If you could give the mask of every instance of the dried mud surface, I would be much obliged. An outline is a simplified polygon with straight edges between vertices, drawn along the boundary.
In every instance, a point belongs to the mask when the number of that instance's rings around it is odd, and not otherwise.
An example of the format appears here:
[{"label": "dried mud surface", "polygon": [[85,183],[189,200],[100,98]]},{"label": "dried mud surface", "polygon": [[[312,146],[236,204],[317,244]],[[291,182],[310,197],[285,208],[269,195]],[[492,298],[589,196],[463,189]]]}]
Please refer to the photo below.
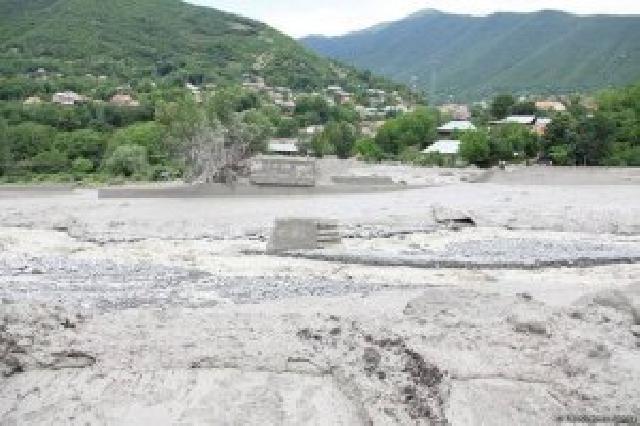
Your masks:
[{"label": "dried mud surface", "polygon": [[[618,264],[495,268],[485,262],[635,256],[640,249],[640,188],[628,183],[636,171],[601,171],[601,178],[562,171],[539,182],[539,170],[498,172],[487,183],[465,184],[469,172],[384,167],[371,171],[411,182],[429,180],[448,185],[389,193],[233,199],[166,200],[98,200],[94,190],[39,191],[0,190],[0,424],[329,424],[549,424],[559,414],[640,415],[640,264],[632,261]],[[472,268],[424,268],[346,261],[265,256],[263,252],[275,216],[314,216],[339,218],[345,239],[339,252],[378,259],[442,256],[477,264]],[[359,166],[354,175],[368,172]]]}]

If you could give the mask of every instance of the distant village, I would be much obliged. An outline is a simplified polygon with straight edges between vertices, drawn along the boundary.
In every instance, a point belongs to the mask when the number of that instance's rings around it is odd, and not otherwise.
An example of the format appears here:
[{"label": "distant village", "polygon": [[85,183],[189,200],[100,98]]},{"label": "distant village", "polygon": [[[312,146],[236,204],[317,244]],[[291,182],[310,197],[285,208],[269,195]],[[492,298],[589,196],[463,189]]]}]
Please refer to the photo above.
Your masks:
[{"label": "distant village", "polygon": [[[270,87],[261,76],[244,75],[242,85],[243,90],[258,94],[280,110],[284,116],[292,116],[296,110],[297,100],[302,96],[320,96],[329,106],[342,105],[353,107],[360,117],[358,131],[361,136],[373,138],[386,121],[401,114],[414,111],[416,106],[402,97],[397,91],[389,92],[379,89],[367,89],[363,95],[351,93],[338,85],[331,85],[320,91],[307,93],[296,93],[289,87]],[[450,158],[455,164],[460,148],[460,141],[455,137],[462,132],[477,130],[472,112],[474,108],[488,109],[487,101],[473,104],[448,103],[436,106],[443,122],[437,129],[438,139],[424,150],[424,154],[439,154]],[[544,116],[530,115],[511,115],[499,120],[489,121],[488,126],[498,126],[506,124],[515,124],[525,126],[539,136],[544,136],[546,128],[551,122],[553,113],[566,111],[568,100],[561,97],[554,98],[521,98],[520,101],[534,102],[536,111],[545,112]],[[22,102],[26,105],[34,105],[48,102],[62,106],[71,106],[89,103],[107,103],[113,106],[125,108],[135,108],[141,105],[130,87],[126,85],[117,88],[115,93],[107,101],[91,99],[87,96],[71,91],[65,91],[52,94],[50,99],[44,99],[38,96],[29,96]],[[304,142],[323,132],[325,125],[313,125],[299,129],[298,137],[272,138],[267,143],[267,153],[285,155],[301,155],[305,151],[300,148]],[[216,90],[216,85],[198,86],[187,82],[184,87],[191,94],[195,102],[202,103],[206,96]],[[41,68],[33,73],[33,77],[46,79],[49,73]],[[88,76],[99,80],[107,80],[106,76]]]}]

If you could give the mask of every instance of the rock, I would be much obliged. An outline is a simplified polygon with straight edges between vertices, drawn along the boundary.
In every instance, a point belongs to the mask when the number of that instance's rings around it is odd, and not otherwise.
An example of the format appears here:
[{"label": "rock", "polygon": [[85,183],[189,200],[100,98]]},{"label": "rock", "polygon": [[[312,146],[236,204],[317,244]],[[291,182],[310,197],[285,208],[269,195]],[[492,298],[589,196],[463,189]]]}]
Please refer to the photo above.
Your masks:
[{"label": "rock", "polygon": [[632,299],[622,290],[606,290],[587,297],[582,299],[581,302],[588,304],[610,308],[618,312],[630,315],[633,325],[640,325],[640,307],[632,301]]},{"label": "rock", "polygon": [[363,359],[365,366],[365,371],[371,372],[377,369],[381,361],[381,356],[377,350],[373,348],[369,347],[364,349]]},{"label": "rock", "polygon": [[441,206],[434,206],[432,211],[433,217],[436,223],[453,229],[460,229],[466,227],[476,227],[476,222],[468,213],[461,211]]},{"label": "rock", "polygon": [[606,345],[602,344],[595,344],[589,349],[587,354],[589,358],[600,359],[607,359],[611,358],[611,352]]},{"label": "rock", "polygon": [[552,336],[551,335],[548,317],[545,313],[533,310],[529,311],[525,311],[517,312],[508,317],[507,320],[513,326],[513,330],[518,333],[548,337]]}]

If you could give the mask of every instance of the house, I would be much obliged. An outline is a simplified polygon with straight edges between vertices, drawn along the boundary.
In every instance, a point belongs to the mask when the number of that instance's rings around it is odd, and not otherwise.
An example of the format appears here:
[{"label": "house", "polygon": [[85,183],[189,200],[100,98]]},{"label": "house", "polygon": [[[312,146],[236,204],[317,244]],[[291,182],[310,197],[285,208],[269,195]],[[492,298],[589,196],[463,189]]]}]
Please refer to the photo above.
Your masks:
[{"label": "house", "polygon": [[379,129],[386,123],[383,119],[379,121],[365,121],[360,124],[360,131],[363,136],[368,137],[375,137]]},{"label": "house", "polygon": [[31,96],[24,100],[23,104],[26,105],[34,105],[42,103],[42,101],[40,97],[36,96]]},{"label": "house", "polygon": [[547,126],[552,123],[552,119],[548,118],[538,118],[535,125],[534,126],[534,130],[539,136],[543,136],[545,135]]},{"label": "house", "polygon": [[367,93],[369,101],[369,106],[373,107],[377,107],[382,106],[386,103],[386,93],[384,90],[374,89],[367,89]]},{"label": "house", "polygon": [[267,149],[269,153],[275,154],[286,155],[293,155],[298,154],[299,150],[298,146],[300,142],[295,138],[280,138],[278,139],[271,139],[268,143]]},{"label": "house", "polygon": [[116,106],[125,107],[137,107],[141,105],[137,100],[133,99],[131,95],[125,94],[116,94],[110,99],[109,103]]},{"label": "house", "polygon": [[243,87],[249,90],[257,91],[261,91],[267,88],[264,78],[256,76],[245,75],[243,85]]},{"label": "house", "polygon": [[335,93],[334,97],[335,101],[339,104],[342,104],[347,103],[352,101],[352,94],[344,91],[339,91]]},{"label": "house", "polygon": [[292,113],[294,112],[296,107],[296,103],[295,102],[290,100],[284,101],[285,100],[276,99],[274,102],[275,105],[279,107],[286,113]]},{"label": "house", "polygon": [[304,135],[313,136],[322,133],[324,130],[325,126],[321,125],[312,125],[305,128],[300,132],[304,134]]},{"label": "house", "polygon": [[460,148],[461,143],[459,140],[443,139],[435,142],[424,150],[423,149],[422,153],[427,154],[438,154],[446,158],[446,163],[451,166],[455,165],[458,159]]},{"label": "house", "polygon": [[532,115],[512,115],[514,116],[509,116],[501,120],[494,121],[490,122],[491,125],[514,124],[518,124],[530,126],[535,126],[537,119],[537,117]]},{"label": "house", "polygon": [[457,132],[472,131],[477,130],[474,124],[467,120],[454,120],[449,122],[442,126],[438,127],[437,131],[439,135],[444,136],[450,136]]},{"label": "house", "polygon": [[543,111],[548,111],[561,112],[566,111],[566,107],[562,102],[554,101],[536,101],[535,104],[536,109]]},{"label": "house", "polygon": [[386,106],[384,109],[385,115],[394,115],[402,113],[406,113],[408,110],[407,106],[401,105],[397,105],[393,106]]},{"label": "house", "polygon": [[69,106],[84,102],[87,100],[85,97],[71,91],[62,92],[56,93],[52,96],[52,102],[57,104],[64,105],[69,105]]},{"label": "house", "polygon": [[468,105],[458,104],[446,104],[438,107],[438,110],[444,115],[450,116],[453,120],[460,121],[468,121],[471,117],[471,113]]}]

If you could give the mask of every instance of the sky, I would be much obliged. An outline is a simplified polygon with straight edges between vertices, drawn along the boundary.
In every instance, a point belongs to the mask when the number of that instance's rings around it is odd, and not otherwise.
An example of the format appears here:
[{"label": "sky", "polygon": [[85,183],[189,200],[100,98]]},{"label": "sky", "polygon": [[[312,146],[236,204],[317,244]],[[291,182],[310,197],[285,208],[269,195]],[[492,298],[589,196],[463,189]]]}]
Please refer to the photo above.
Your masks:
[{"label": "sky", "polygon": [[559,9],[581,14],[640,14],[640,0],[529,0],[525,2],[518,0],[187,0],[192,3],[209,6],[243,15],[266,23],[294,37],[299,37],[312,34],[337,35],[364,28],[383,22],[396,20],[421,9],[431,8],[449,12],[482,15],[497,11],[534,11],[544,9]]}]

